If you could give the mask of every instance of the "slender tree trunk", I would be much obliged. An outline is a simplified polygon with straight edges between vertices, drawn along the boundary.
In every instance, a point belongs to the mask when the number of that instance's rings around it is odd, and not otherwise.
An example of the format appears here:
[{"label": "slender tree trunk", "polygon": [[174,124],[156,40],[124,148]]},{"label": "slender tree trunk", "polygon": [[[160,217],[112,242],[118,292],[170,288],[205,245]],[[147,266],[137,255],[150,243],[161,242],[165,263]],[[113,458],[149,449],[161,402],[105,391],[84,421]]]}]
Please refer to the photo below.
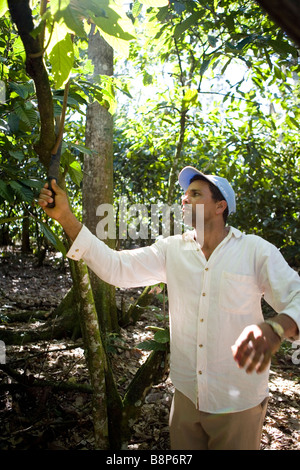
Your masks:
[{"label": "slender tree trunk", "polygon": [[25,49],[26,55],[25,65],[27,74],[34,80],[37,98],[41,124],[39,141],[35,148],[40,160],[47,170],[49,166],[51,157],[51,151],[56,141],[54,119],[52,94],[47,71],[44,64],[42,46],[39,36],[35,37],[31,34],[34,28],[31,10],[29,4],[29,0],[8,0],[8,5],[12,20],[16,25]]},{"label": "slender tree trunk", "polygon": [[[83,262],[74,263],[70,262],[74,285],[80,307],[79,314],[82,333],[85,344],[87,362],[93,391],[93,405],[92,410],[95,433],[95,449],[108,449],[108,427],[105,378],[106,356],[101,339],[96,311],[87,268]],[[26,52],[26,71],[33,79],[35,84],[41,123],[40,140],[36,148],[40,160],[48,170],[50,162],[51,152],[56,141],[53,110],[53,101],[48,74],[43,61],[43,45],[40,36],[35,37],[31,34],[34,27],[31,11],[29,5],[29,0],[7,0],[12,19],[16,24]],[[65,181],[60,181],[62,188]]]},{"label": "slender tree trunk", "polygon": [[[102,106],[96,101],[87,106],[86,129],[86,146],[95,152],[91,155],[85,155],[84,164],[83,195],[83,223],[94,233],[96,233],[96,228],[100,219],[96,214],[97,207],[102,204],[113,204],[113,118],[106,108]],[[105,283],[90,272],[90,276],[93,289],[94,297],[100,323],[103,330],[110,331],[118,331],[117,312],[115,298],[115,288]],[[88,54],[94,65],[94,71],[95,81],[97,75],[106,75],[111,76],[113,73],[113,50],[98,33],[94,35],[94,31],[92,27],[89,39],[89,43]],[[106,243],[113,248],[115,247],[115,240],[107,240]]]},{"label": "slender tree trunk", "polygon": [[92,408],[95,442],[95,450],[105,450],[109,448],[108,424],[106,393],[106,371],[107,367],[106,356],[101,337],[98,322],[97,314],[88,273],[88,269],[84,262],[80,261],[74,262],[70,261],[71,270],[78,302],[80,306],[80,313],[79,313],[81,329],[85,346],[85,353],[91,382],[93,399]]},{"label": "slender tree trunk", "polygon": [[300,47],[300,30],[299,26],[300,22],[300,5],[299,0],[257,0],[257,3],[259,3],[263,9],[267,11],[271,17]]},{"label": "slender tree trunk", "polygon": [[22,253],[27,253],[31,252],[30,244],[30,240],[29,221],[28,211],[26,208],[24,211],[24,217],[22,223]]}]

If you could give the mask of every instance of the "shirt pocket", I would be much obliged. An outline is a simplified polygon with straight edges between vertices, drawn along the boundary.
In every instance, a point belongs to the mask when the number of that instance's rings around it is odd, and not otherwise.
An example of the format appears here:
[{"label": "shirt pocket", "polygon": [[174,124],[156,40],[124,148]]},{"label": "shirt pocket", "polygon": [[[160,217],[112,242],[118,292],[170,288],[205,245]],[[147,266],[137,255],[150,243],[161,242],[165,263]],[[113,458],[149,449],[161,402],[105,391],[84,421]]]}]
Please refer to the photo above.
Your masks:
[{"label": "shirt pocket", "polygon": [[221,279],[219,303],[220,309],[230,313],[242,314],[245,315],[254,313],[258,306],[261,298],[261,294],[255,280],[255,276],[237,274],[223,271]]}]

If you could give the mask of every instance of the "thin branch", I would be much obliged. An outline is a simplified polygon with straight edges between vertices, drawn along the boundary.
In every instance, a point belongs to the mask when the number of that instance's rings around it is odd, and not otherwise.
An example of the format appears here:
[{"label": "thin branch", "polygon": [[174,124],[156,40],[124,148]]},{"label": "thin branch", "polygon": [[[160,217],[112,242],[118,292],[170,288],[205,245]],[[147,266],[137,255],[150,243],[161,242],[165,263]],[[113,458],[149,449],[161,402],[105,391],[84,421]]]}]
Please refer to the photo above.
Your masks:
[{"label": "thin branch", "polygon": [[66,85],[64,91],[62,110],[61,116],[59,124],[59,128],[56,142],[52,150],[52,155],[56,155],[62,139],[64,130],[65,118],[67,107],[67,103],[69,90],[70,84],[70,80],[69,80]]}]

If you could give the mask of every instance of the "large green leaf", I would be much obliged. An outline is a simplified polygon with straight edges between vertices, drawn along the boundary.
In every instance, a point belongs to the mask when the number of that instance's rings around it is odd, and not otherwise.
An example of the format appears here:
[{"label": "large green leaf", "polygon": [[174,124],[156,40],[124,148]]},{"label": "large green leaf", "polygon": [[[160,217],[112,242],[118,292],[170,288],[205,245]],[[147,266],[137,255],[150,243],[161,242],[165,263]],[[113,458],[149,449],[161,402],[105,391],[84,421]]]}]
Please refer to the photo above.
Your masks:
[{"label": "large green leaf", "polygon": [[0,196],[5,200],[11,203],[12,203],[14,198],[12,189],[8,186],[6,182],[0,179]]},{"label": "large green leaf", "polygon": [[49,56],[50,62],[52,67],[52,71],[55,83],[55,89],[61,88],[68,79],[74,63],[74,55],[73,44],[71,39],[69,35],[67,34],[64,39],[60,41],[53,47]]},{"label": "large green leaf", "polygon": [[63,256],[66,256],[66,251],[65,247],[62,242],[57,235],[53,232],[51,230],[48,226],[48,225],[43,222],[39,220],[37,220],[38,223],[42,232],[45,236],[55,248],[63,254]]},{"label": "large green leaf", "polygon": [[86,33],[83,25],[82,16],[82,12],[69,0],[51,0],[50,4],[51,12],[53,16],[55,21],[59,22],[63,21],[69,29],[75,33],[79,37],[85,37]]},{"label": "large green leaf", "polygon": [[154,339],[156,342],[164,344],[169,342],[170,340],[170,334],[168,329],[163,329],[157,331],[154,336]]},{"label": "large green leaf", "polygon": [[8,9],[7,0],[0,0],[0,16],[3,16],[6,12]]},{"label": "large green leaf", "polygon": [[125,57],[127,57],[129,53],[129,41],[136,38],[135,28],[130,20],[125,13],[122,6],[111,0],[102,0],[99,4],[102,10],[102,15],[97,15],[95,9],[90,7],[94,5],[89,6],[87,12],[100,30],[101,33],[104,38],[111,46],[115,50]]},{"label": "large green leaf", "polygon": [[70,165],[68,169],[68,172],[73,182],[78,186],[80,186],[81,183],[83,178],[83,174],[82,172],[80,163],[76,161],[73,161]]},{"label": "large green leaf", "polygon": [[167,345],[164,343],[160,343],[154,340],[150,340],[139,343],[136,347],[138,348],[147,351],[163,351],[167,350]]},{"label": "large green leaf", "polygon": [[20,121],[24,123],[26,127],[30,129],[35,126],[35,125],[37,121],[38,117],[37,113],[30,103],[25,103],[25,105],[19,104],[21,103],[16,103],[14,107],[14,113],[16,114]]},{"label": "large green leaf", "polygon": [[19,103],[17,103],[14,108],[14,110],[16,114],[22,122],[23,121],[29,128],[30,126],[30,119],[25,110]]},{"label": "large green leaf", "polygon": [[34,89],[30,82],[26,83],[22,83],[10,82],[9,86],[11,90],[12,90],[20,96],[21,98],[26,99],[28,98],[29,93],[34,91]]},{"label": "large green leaf", "polygon": [[9,186],[13,189],[15,193],[21,200],[25,202],[30,203],[33,201],[33,197],[34,197],[33,193],[29,187],[22,184],[21,182],[17,181],[9,181]]},{"label": "large green leaf", "polygon": [[194,13],[187,18],[176,26],[174,32],[174,37],[177,39],[188,29],[192,26],[198,23],[198,22],[202,15],[198,12],[197,12],[195,13]]}]

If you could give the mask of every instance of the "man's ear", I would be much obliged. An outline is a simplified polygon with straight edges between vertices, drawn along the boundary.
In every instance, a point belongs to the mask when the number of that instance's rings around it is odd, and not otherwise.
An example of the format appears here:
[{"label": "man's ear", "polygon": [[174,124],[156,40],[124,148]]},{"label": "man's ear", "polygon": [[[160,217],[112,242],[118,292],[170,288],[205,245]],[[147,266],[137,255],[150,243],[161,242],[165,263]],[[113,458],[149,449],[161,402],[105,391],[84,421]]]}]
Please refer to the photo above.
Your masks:
[{"label": "man's ear", "polygon": [[216,213],[219,214],[223,214],[223,213],[227,207],[228,206],[226,201],[224,200],[220,200],[222,201],[218,201],[216,205]]}]

